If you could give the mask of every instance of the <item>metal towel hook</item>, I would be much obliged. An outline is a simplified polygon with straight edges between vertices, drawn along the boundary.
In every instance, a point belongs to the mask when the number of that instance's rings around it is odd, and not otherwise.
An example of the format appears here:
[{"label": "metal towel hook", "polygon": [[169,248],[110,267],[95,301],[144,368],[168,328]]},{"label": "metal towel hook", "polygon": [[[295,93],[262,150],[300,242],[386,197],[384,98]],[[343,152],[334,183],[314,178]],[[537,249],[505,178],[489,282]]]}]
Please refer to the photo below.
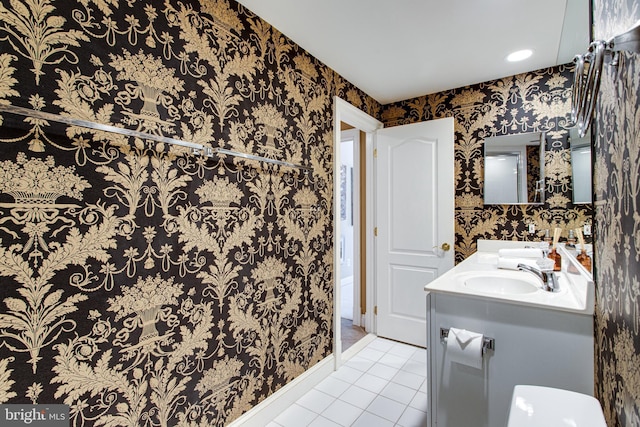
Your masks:
[{"label": "metal towel hook", "polygon": [[[575,64],[573,92],[572,97],[572,120],[577,125],[580,137],[585,135],[592,119],[601,79],[602,67],[605,51],[605,42],[600,40],[590,44],[589,51],[583,55],[577,55],[574,59]],[[585,64],[588,64],[586,77],[585,74]]]},{"label": "metal towel hook", "polygon": [[607,59],[610,66],[618,66],[618,53],[623,50],[640,53],[640,21],[632,29],[607,41],[598,40],[591,43],[587,53],[574,56],[575,67],[572,94],[571,121],[577,126],[580,137],[584,137],[592,120],[599,90],[603,65]]}]

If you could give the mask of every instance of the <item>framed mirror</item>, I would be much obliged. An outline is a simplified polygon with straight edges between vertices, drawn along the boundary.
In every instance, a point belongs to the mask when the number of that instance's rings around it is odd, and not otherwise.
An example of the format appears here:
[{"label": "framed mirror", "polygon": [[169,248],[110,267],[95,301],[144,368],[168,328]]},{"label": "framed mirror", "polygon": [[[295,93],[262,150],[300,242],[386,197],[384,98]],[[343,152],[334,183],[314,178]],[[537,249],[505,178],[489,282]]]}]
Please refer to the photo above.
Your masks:
[{"label": "framed mirror", "polygon": [[484,145],[484,204],[544,204],[544,154],[546,141],[544,132],[535,132],[522,134],[498,136],[487,138]]},{"label": "framed mirror", "polygon": [[572,196],[574,204],[583,204],[592,203],[592,169],[591,146],[591,135],[589,131],[584,137],[580,137],[577,129],[574,128],[570,130],[570,153],[572,173]]}]

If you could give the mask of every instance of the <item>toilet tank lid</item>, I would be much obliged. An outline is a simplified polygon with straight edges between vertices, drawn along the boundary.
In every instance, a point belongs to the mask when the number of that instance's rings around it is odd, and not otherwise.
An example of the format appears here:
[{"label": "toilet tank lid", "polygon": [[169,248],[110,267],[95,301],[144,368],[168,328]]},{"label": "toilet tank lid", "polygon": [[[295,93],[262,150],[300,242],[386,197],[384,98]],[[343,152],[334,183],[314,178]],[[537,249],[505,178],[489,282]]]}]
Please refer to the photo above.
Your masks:
[{"label": "toilet tank lid", "polygon": [[513,392],[507,427],[546,427],[552,425],[573,425],[581,427],[607,427],[599,401],[592,396],[572,391],[549,387],[530,385],[516,385]]}]

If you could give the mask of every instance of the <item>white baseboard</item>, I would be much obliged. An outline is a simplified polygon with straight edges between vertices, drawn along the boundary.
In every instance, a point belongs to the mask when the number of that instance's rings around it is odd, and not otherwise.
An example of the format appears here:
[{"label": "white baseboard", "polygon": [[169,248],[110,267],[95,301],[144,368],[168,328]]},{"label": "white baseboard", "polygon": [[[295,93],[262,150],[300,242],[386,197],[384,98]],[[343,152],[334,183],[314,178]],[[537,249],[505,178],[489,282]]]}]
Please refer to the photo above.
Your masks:
[{"label": "white baseboard", "polygon": [[283,387],[266,399],[232,422],[226,427],[263,427],[284,411],[303,395],[309,391],[323,380],[334,372],[335,362],[334,354],[332,354],[321,361]]}]

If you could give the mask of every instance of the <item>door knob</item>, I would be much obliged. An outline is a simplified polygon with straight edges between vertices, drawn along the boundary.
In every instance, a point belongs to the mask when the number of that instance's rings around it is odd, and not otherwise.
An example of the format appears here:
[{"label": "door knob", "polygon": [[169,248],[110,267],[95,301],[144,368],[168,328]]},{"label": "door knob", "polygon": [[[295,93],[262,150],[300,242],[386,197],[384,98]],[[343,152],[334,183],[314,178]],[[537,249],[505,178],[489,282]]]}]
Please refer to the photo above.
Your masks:
[{"label": "door knob", "polygon": [[446,242],[442,244],[441,247],[442,250],[445,251],[445,252],[450,250],[450,245]]}]

